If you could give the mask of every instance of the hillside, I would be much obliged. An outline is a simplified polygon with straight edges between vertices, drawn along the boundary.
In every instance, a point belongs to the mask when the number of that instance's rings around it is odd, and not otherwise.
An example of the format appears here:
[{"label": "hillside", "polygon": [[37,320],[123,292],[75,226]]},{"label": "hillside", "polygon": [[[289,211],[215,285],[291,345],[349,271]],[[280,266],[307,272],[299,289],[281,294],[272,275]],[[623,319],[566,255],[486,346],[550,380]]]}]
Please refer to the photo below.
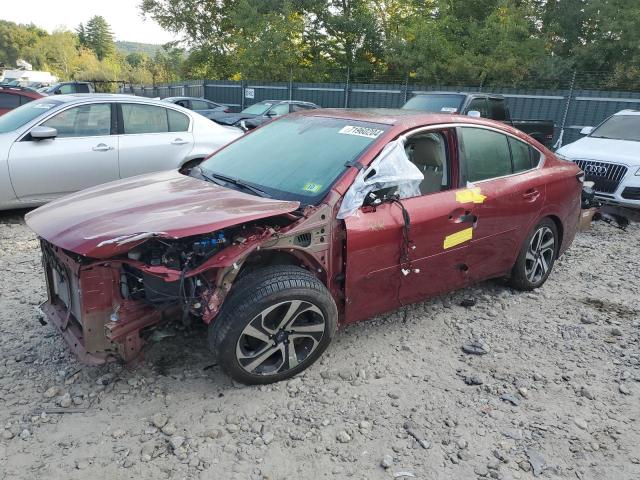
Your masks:
[{"label": "hillside", "polygon": [[132,53],[144,53],[151,57],[155,55],[158,50],[162,48],[162,45],[142,43],[137,42],[121,41],[115,41],[116,49],[120,52],[126,55]]}]

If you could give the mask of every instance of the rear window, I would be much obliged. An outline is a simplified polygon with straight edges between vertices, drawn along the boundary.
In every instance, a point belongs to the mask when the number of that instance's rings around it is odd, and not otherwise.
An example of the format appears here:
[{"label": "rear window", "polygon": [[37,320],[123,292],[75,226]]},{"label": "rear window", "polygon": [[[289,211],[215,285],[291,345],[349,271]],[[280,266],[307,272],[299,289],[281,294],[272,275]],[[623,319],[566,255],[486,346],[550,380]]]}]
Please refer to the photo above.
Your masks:
[{"label": "rear window", "polygon": [[462,95],[448,95],[435,94],[431,95],[418,95],[409,100],[401,109],[435,112],[456,113],[460,111],[465,97]]},{"label": "rear window", "polygon": [[14,109],[20,105],[20,96],[18,95],[6,93],[0,93],[0,109]]},{"label": "rear window", "polygon": [[640,141],[640,115],[617,115],[611,117],[603,123],[590,134],[590,137],[597,138],[621,140]]}]

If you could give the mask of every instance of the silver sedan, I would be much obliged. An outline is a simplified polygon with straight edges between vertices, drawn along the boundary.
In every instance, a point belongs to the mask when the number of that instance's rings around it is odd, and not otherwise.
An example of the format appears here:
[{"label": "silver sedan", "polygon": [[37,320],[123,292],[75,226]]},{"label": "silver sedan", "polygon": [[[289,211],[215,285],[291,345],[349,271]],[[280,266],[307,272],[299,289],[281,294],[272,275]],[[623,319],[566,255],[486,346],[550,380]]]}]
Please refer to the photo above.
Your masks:
[{"label": "silver sedan", "polygon": [[241,129],[218,125],[197,113],[173,104],[157,100],[126,95],[92,94],[76,94],[42,98],[22,106],[0,117],[0,210],[41,205],[66,194],[99,184],[149,172],[193,166],[217,149],[242,135]]}]

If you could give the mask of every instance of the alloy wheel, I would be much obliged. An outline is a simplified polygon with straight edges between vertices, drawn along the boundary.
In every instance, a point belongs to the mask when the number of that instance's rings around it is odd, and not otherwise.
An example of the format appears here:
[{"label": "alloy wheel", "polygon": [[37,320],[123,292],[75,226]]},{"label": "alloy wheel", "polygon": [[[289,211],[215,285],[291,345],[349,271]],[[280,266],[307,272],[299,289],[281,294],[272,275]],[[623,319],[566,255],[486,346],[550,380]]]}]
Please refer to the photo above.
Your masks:
[{"label": "alloy wheel", "polygon": [[533,284],[537,283],[546,276],[549,271],[552,264],[555,253],[555,237],[553,232],[548,226],[543,226],[536,230],[529,244],[525,258],[525,273],[528,280]]},{"label": "alloy wheel", "polygon": [[236,358],[240,366],[247,372],[253,375],[275,375],[295,368],[309,358],[319,345],[325,332],[326,325],[325,318],[321,310],[315,305],[307,301],[297,300],[289,300],[272,305],[262,311],[249,322],[240,335],[236,347]]}]

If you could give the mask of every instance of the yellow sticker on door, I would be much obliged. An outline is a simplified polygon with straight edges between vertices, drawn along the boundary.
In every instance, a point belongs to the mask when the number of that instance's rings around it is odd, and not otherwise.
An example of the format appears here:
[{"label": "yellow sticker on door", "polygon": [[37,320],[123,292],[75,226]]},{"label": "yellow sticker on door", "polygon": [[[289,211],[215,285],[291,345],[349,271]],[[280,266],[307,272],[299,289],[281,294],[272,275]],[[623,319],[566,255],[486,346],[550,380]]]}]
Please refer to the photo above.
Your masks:
[{"label": "yellow sticker on door", "polygon": [[487,197],[481,193],[481,189],[477,187],[473,188],[469,188],[457,191],[456,194],[456,201],[459,203],[471,203],[482,204]]},{"label": "yellow sticker on door", "polygon": [[463,230],[447,236],[444,240],[443,246],[444,250],[461,244],[472,239],[473,227],[468,228]]}]

